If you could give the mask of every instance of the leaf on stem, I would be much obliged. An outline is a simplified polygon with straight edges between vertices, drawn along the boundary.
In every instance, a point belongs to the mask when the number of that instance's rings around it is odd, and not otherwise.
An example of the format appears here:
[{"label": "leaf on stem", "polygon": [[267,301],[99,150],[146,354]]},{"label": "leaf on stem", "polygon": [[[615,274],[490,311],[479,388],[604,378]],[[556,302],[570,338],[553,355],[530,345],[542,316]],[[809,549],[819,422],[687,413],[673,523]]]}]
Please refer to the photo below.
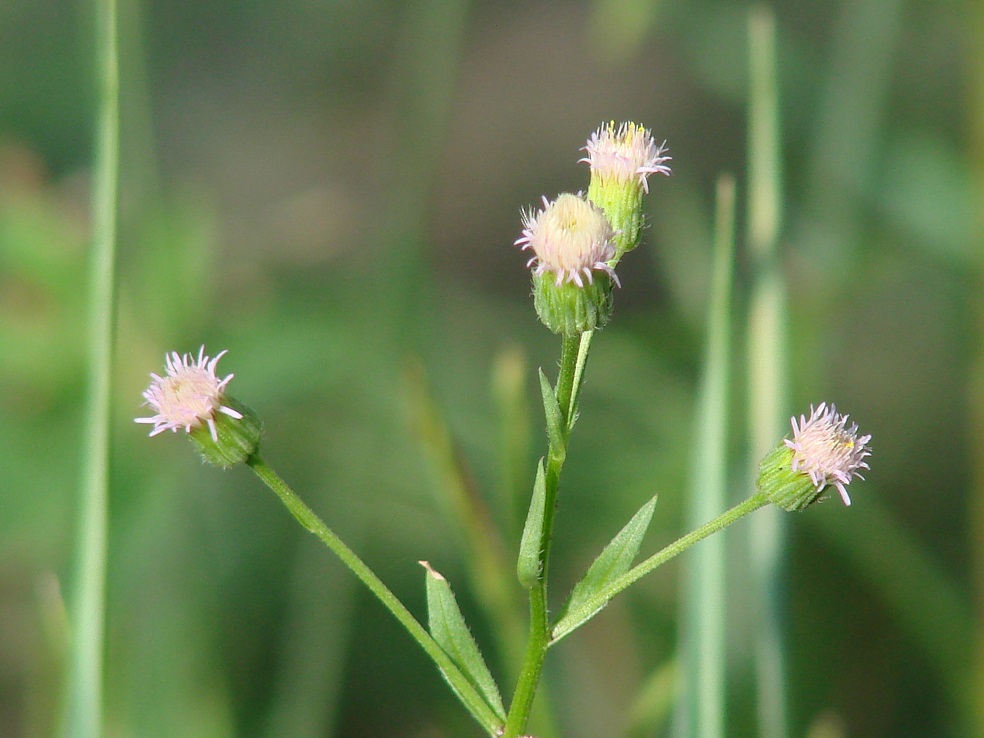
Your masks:
[{"label": "leaf on stem", "polygon": [[568,420],[567,425],[568,432],[569,434],[578,417],[577,406],[583,382],[584,372],[590,346],[593,331],[583,332],[580,338],[578,354],[575,368],[570,406],[567,415]]},{"label": "leaf on stem", "polygon": [[517,575],[522,586],[528,590],[535,584],[540,575],[541,569],[541,551],[546,494],[545,475],[542,457],[538,463],[532,498],[521,540],[517,565]]},{"label": "leaf on stem", "polygon": [[548,439],[552,456],[556,458],[562,458],[566,456],[566,434],[564,428],[564,416],[559,405],[556,395],[541,367],[539,375],[547,428]]},{"label": "leaf on stem", "polygon": [[552,630],[552,642],[555,642],[594,616],[607,604],[607,600],[597,604],[597,594],[629,570],[638,552],[652,517],[657,498],[653,497],[633,517],[629,522],[612,540],[593,563],[581,581],[575,585]]},{"label": "leaf on stem", "polygon": [[429,628],[432,636],[464,674],[468,680],[482,696],[488,706],[500,720],[505,721],[506,715],[500,692],[473,637],[468,628],[449,584],[445,578],[425,561],[419,561],[427,571],[426,584]]}]

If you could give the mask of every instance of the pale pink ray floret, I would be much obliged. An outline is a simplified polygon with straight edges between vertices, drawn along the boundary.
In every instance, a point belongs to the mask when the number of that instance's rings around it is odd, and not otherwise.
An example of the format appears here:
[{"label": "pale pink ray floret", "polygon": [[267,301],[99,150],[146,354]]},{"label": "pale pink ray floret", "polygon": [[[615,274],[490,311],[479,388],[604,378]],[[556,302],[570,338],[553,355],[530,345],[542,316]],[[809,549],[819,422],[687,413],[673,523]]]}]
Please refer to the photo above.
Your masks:
[{"label": "pale pink ray floret", "polygon": [[657,144],[650,131],[634,123],[623,123],[617,126],[613,122],[602,126],[592,134],[583,150],[588,154],[578,161],[588,163],[593,174],[597,174],[601,179],[628,182],[637,178],[644,191],[648,193],[648,177],[652,174],[670,175],[671,171],[667,163],[672,158],[666,154],[666,143]]},{"label": "pale pink ray floret", "polygon": [[213,358],[207,356],[202,345],[196,359],[190,352],[180,356],[176,351],[166,355],[165,377],[151,372],[152,383],[143,393],[144,404],[156,412],[152,416],[134,419],[138,423],[154,424],[149,436],[154,436],[166,430],[177,432],[180,428],[189,432],[203,423],[207,424],[213,440],[217,440],[215,413],[220,412],[235,419],[241,419],[243,415],[234,409],[223,404],[225,388],[234,375],[230,374],[220,380],[215,371],[219,359],[228,352],[223,350]]},{"label": "pale pink ray floret", "polygon": [[831,484],[836,487],[845,505],[852,504],[846,488],[854,477],[863,478],[859,470],[870,468],[864,459],[870,455],[870,435],[858,436],[858,425],[847,426],[849,416],[838,414],[833,404],[821,403],[815,408],[811,405],[809,419],[802,415],[791,419],[793,438],[783,441],[793,451],[792,471],[806,473],[819,491]]},{"label": "pale pink ray floret", "polygon": [[595,271],[606,272],[617,285],[618,279],[609,263],[615,256],[614,232],[603,212],[580,194],[563,193],[552,202],[542,197],[543,205],[541,209],[531,209],[523,213],[523,232],[514,244],[534,252],[526,266],[536,265],[533,273],[538,276],[546,272],[554,273],[557,287],[571,281],[582,288],[585,282],[592,285]]}]

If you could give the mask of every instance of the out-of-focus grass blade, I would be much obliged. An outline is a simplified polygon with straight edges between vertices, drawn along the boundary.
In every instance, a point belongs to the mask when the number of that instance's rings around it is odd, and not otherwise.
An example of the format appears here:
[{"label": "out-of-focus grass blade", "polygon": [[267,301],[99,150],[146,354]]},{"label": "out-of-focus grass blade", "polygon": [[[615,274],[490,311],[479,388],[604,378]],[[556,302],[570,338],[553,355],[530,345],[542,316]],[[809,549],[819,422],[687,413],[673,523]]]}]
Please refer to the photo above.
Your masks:
[{"label": "out-of-focus grass blade", "polygon": [[[692,484],[686,519],[688,529],[695,528],[726,510],[727,447],[732,341],[731,303],[734,255],[735,182],[731,176],[721,176],[717,182],[714,261],[703,375],[700,384],[696,417]],[[680,653],[684,684],[677,716],[681,735],[714,738],[725,735],[724,722],[726,670],[725,651],[726,593],[725,561],[726,531],[704,541],[689,552],[682,588],[684,598]]]},{"label": "out-of-focus grass blade", "polygon": [[670,717],[673,703],[677,697],[677,686],[679,682],[679,663],[673,659],[657,666],[644,682],[629,712],[628,725],[625,734],[627,738],[647,738],[664,733],[664,725]]},{"label": "out-of-focus grass blade", "polygon": [[468,565],[470,584],[475,595],[495,627],[504,658],[522,657],[525,632],[520,615],[520,605],[515,596],[514,570],[490,511],[474,486],[474,478],[465,464],[462,452],[456,445],[445,420],[427,386],[422,367],[413,363],[406,374],[414,434],[432,461],[437,473],[436,497],[453,528],[460,532],[460,540]]},{"label": "out-of-focus grass blade", "polygon": [[[977,604],[976,629],[972,641],[976,643],[974,679],[965,693],[973,695],[984,695],[984,288],[984,251],[978,247],[973,265],[978,289],[973,291],[975,304],[969,306],[973,314],[977,316],[975,356],[968,384],[968,410],[971,431],[968,457],[976,461],[972,465],[972,487],[970,491],[970,531],[973,550],[975,574],[973,579],[974,599]],[[976,3],[973,12],[971,41],[967,48],[970,70],[971,101],[968,130],[972,132],[970,143],[970,157],[974,183],[973,193],[976,217],[972,242],[978,244],[984,242],[984,4]],[[984,700],[973,700],[968,722],[972,721],[972,735],[984,735]]]},{"label": "out-of-focus grass blade", "polygon": [[521,350],[514,345],[499,351],[494,361],[492,376],[492,389],[501,424],[501,447],[499,467],[501,488],[498,497],[501,504],[501,518],[505,521],[504,538],[511,540],[522,520],[528,493],[528,477],[532,431],[526,386],[526,360]]},{"label": "out-of-focus grass blade", "polygon": [[[750,457],[747,467],[751,476],[757,475],[758,462],[784,435],[788,378],[786,314],[787,301],[778,248],[783,212],[779,101],[774,14],[763,6],[753,8],[749,18],[750,84],[748,118],[748,248],[752,268],[747,331],[749,442]],[[784,513],[770,506],[753,516],[748,527],[752,593],[746,602],[757,610],[749,619],[755,623],[754,653],[758,700],[759,734],[765,738],[782,738],[787,735],[782,625],[785,619],[779,593],[784,544]]]},{"label": "out-of-focus grass blade", "polygon": [[88,337],[88,370],[86,420],[79,504],[77,514],[74,593],[71,608],[68,673],[63,709],[62,735],[72,738],[97,738],[102,735],[103,658],[107,547],[109,429],[113,327],[119,140],[119,72],[117,42],[117,9],[115,0],[101,0],[97,7],[97,67],[99,71],[99,106],[93,192],[93,238],[89,284],[90,314]]},{"label": "out-of-focus grass blade", "polygon": [[811,261],[817,281],[842,280],[854,261],[866,197],[865,186],[875,165],[873,161],[883,146],[883,134],[893,71],[905,16],[903,0],[850,0],[837,5],[831,26],[832,37],[825,83],[819,100],[815,134],[812,138],[804,180],[806,187],[804,217],[792,225],[797,229],[793,239]]}]

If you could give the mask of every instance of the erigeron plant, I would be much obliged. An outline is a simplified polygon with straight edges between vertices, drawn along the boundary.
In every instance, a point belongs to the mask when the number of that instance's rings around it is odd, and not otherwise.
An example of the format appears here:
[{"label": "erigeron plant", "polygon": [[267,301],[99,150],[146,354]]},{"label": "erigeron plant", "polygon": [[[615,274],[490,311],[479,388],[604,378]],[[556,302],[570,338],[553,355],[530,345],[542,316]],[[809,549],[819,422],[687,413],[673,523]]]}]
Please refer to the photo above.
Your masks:
[{"label": "erigeron plant", "polygon": [[649,131],[631,122],[599,127],[584,147],[591,174],[587,195],[566,193],[522,214],[522,233],[515,244],[533,253],[529,260],[536,310],[542,322],[562,339],[559,373],[552,383],[541,369],[539,377],[547,428],[547,452],[537,466],[528,513],[517,556],[517,582],[528,592],[530,611],[528,640],[520,674],[508,707],[464,619],[448,581],[427,562],[420,562],[425,568],[428,615],[426,629],[377,576],[285,483],[259,455],[261,423],[254,413],[227,393],[232,374],[220,379],[215,370],[225,350],[210,358],[203,345],[196,355],[168,353],[163,376],[155,374],[143,398],[154,413],[135,422],[152,424],[151,437],[166,430],[186,432],[207,461],[225,468],[244,462],[274,491],[301,525],[324,542],[387,608],[431,658],[455,694],[488,735],[503,738],[523,737],[549,648],[599,613],[616,594],[702,539],[770,502],[786,510],[801,510],[818,501],[827,487],[834,486],[847,506],[851,501],[846,488],[868,465],[870,435],[859,435],[857,426],[824,402],[810,409],[810,415],[791,419],[792,437],[783,440],[762,460],[756,491],[744,501],[633,566],[655,508],[655,498],[646,502],[596,559],[552,618],[548,606],[548,586],[554,519],[569,440],[578,417],[578,399],[594,330],[606,325],[613,311],[613,289],[620,284],[615,269],[623,255],[638,245],[644,221],[642,203],[652,174],[670,175],[665,144],[657,144]]}]

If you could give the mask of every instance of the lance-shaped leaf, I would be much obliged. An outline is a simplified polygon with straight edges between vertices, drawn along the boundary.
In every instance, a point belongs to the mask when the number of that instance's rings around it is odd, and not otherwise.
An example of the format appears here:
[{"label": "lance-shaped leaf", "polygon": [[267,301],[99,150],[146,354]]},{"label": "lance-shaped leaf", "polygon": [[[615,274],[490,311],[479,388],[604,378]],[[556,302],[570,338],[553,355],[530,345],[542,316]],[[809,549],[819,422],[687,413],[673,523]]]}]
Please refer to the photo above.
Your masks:
[{"label": "lance-shaped leaf", "polygon": [[517,565],[517,575],[522,586],[526,589],[530,589],[536,582],[540,575],[541,569],[541,550],[543,534],[543,525],[546,494],[545,475],[542,457],[538,464],[532,498],[521,540]]},{"label": "lance-shaped leaf", "polygon": [[464,619],[450,586],[445,578],[425,561],[420,561],[421,565],[427,570],[426,587],[429,629],[433,637],[465,675],[468,680],[483,697],[489,707],[503,722],[507,718],[499,690]]},{"label": "lance-shaped leaf", "polygon": [[557,621],[552,630],[552,643],[557,641],[591,618],[607,604],[607,600],[598,600],[597,594],[628,571],[639,550],[643,538],[650,524],[657,498],[653,498],[644,505],[606,547],[593,563],[581,581],[576,584],[567,602],[561,611]]},{"label": "lance-shaped leaf", "polygon": [[554,391],[542,368],[539,371],[539,376],[547,427],[548,438],[552,456],[562,458],[566,456],[566,435],[564,429],[564,423],[563,414],[559,405]]}]

